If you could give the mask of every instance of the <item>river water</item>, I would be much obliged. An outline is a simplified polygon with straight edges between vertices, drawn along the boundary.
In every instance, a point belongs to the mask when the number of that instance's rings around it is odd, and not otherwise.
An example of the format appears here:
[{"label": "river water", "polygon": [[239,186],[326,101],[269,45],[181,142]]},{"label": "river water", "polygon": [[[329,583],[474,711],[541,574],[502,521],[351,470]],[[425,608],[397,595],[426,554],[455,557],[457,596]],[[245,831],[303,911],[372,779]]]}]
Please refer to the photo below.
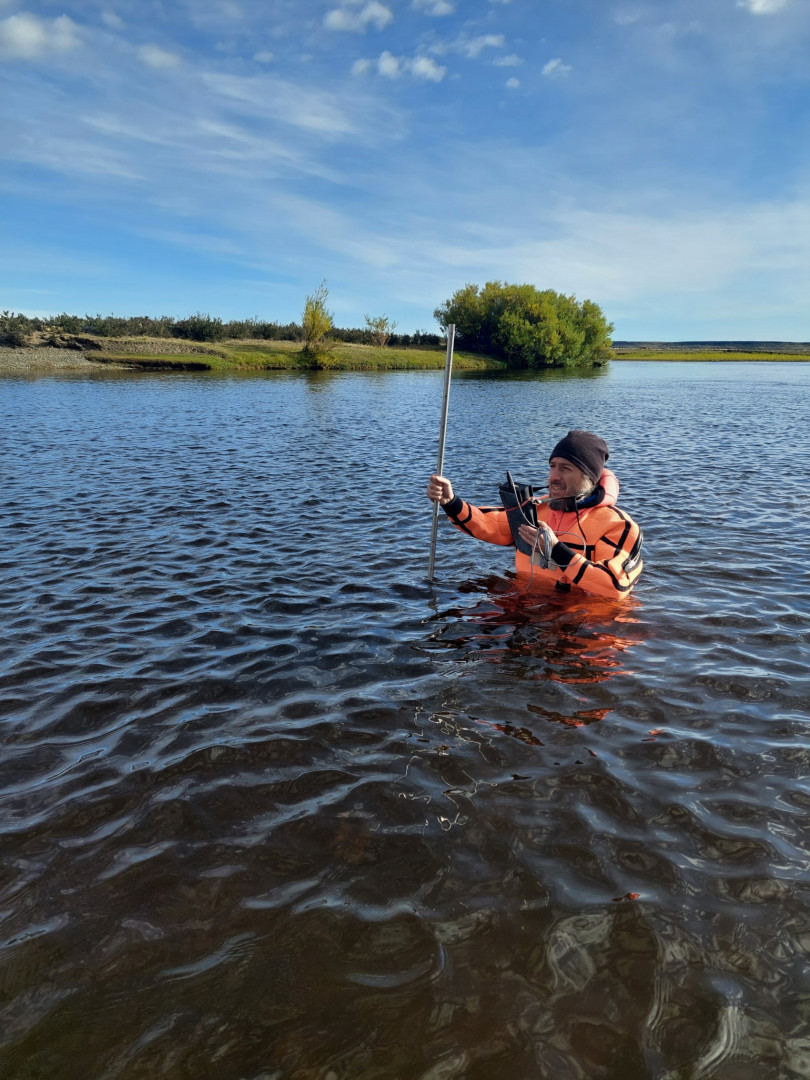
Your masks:
[{"label": "river water", "polygon": [[549,447],[570,427],[590,427],[606,437],[626,508],[645,528],[646,573],[627,604],[516,592],[508,550],[476,543],[441,521],[435,586],[425,583],[432,513],[423,489],[435,462],[442,373],[280,375],[242,378],[137,374],[0,379],[2,514],[0,521],[0,1075],[11,1080],[500,1080],[641,1080],[791,1080],[810,1076],[808,738],[810,364],[636,363],[624,362],[590,378],[457,376],[452,387],[445,470],[465,498],[492,503],[507,467],[520,480],[542,481]]}]

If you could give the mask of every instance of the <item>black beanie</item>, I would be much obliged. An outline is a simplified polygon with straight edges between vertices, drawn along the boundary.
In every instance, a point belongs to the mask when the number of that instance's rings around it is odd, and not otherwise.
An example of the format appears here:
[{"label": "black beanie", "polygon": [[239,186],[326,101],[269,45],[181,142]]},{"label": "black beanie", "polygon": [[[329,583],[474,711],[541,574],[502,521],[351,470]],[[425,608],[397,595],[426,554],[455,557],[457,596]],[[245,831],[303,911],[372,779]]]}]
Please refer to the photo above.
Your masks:
[{"label": "black beanie", "polygon": [[565,458],[579,468],[597,484],[599,480],[605,464],[609,457],[607,444],[602,438],[590,432],[582,430],[570,430],[566,436],[557,443],[550,455],[550,460],[555,457]]}]

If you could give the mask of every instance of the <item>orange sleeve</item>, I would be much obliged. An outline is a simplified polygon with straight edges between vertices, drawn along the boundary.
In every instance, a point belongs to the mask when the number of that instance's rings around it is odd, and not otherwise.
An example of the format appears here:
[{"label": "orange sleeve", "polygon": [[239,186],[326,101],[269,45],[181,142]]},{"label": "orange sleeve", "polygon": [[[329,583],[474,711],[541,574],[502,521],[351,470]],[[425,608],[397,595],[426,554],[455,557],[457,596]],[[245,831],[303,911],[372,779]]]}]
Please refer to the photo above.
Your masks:
[{"label": "orange sleeve", "polygon": [[476,507],[456,496],[453,500],[442,507],[454,526],[464,533],[484,541],[502,546],[514,546],[505,508],[501,506],[497,507]]}]

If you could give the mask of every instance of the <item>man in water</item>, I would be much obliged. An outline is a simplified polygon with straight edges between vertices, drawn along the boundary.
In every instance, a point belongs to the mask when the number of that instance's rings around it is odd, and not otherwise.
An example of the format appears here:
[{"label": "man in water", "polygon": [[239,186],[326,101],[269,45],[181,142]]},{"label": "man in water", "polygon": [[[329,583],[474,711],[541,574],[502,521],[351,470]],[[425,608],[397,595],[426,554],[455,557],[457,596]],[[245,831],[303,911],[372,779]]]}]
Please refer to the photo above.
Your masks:
[{"label": "man in water", "polygon": [[456,528],[478,539],[504,546],[516,546],[516,573],[535,587],[552,587],[562,591],[575,590],[620,600],[628,596],[642,570],[642,530],[629,516],[615,506],[620,484],[612,471],[604,467],[610,453],[604,439],[588,431],[572,430],[554,446],[549,459],[548,495],[534,500],[537,528],[523,520],[527,506],[507,512],[507,506],[476,507],[456,496],[448,478],[431,475],[426,492],[429,499],[438,501]]}]

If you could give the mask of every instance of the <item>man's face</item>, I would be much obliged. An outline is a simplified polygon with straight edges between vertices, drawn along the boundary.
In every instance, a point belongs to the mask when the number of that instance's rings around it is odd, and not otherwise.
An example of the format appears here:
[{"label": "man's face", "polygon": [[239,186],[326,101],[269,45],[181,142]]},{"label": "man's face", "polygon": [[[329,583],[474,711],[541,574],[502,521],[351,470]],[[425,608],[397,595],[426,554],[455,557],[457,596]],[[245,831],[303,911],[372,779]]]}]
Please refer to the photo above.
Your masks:
[{"label": "man's face", "polygon": [[581,470],[571,462],[561,457],[555,457],[550,460],[549,473],[549,494],[553,500],[581,497],[590,492],[594,485],[590,478]]}]

